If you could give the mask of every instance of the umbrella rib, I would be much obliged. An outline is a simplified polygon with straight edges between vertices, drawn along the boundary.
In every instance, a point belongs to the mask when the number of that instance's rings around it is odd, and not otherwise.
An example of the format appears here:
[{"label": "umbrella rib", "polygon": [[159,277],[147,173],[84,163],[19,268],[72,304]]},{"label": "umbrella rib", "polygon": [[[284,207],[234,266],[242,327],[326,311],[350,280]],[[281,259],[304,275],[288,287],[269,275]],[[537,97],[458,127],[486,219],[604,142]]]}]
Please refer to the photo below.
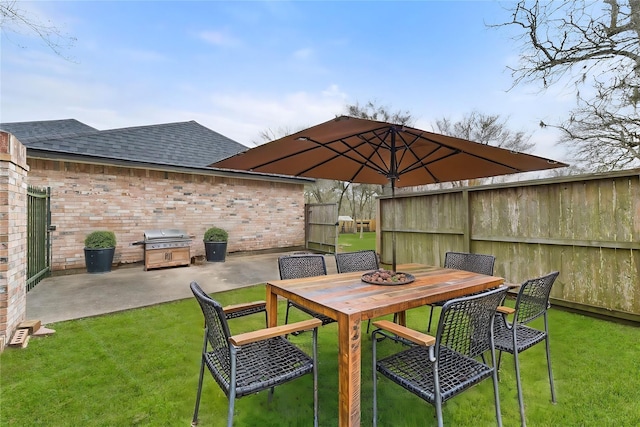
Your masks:
[{"label": "umbrella rib", "polygon": [[[318,146],[306,149],[287,155],[282,156],[253,166],[248,170],[253,170],[261,168],[270,164],[276,163],[293,157],[304,153],[318,149]],[[306,138],[304,139],[312,142],[316,142]]]},{"label": "umbrella rib", "polygon": [[[358,160],[352,157],[338,151],[327,145],[340,141],[342,142],[342,139],[330,141],[331,142],[325,143],[320,142],[304,136],[304,140],[317,144],[317,146],[312,147],[287,155],[282,156],[253,166],[249,170],[256,170],[268,165],[292,158],[301,154],[316,150],[321,148],[325,148],[335,153],[336,155],[324,161],[330,161],[342,156],[358,162]],[[310,171],[320,165],[315,165],[313,166],[302,170],[292,175],[301,175]],[[377,169],[367,165],[368,167],[379,172]]]},{"label": "umbrella rib", "polygon": [[[381,174],[385,175],[388,179],[392,179],[392,165],[386,163],[383,157],[380,153],[380,149],[385,148],[391,151],[391,149],[386,140],[387,136],[393,131],[395,131],[395,127],[385,127],[372,130],[367,132],[371,132],[376,139],[381,143],[379,144],[373,144],[373,137],[369,139],[366,138],[363,133],[352,135],[359,138],[363,143],[355,147],[350,147],[350,150],[353,151],[365,161],[352,177],[352,182],[364,167],[368,167],[376,171]],[[359,152],[354,150],[358,147],[365,144],[370,144],[374,149],[369,157],[364,156]],[[373,168],[367,162],[371,162],[375,154],[377,156],[379,161],[382,166],[379,166],[377,162],[372,163],[377,167]],[[382,134],[378,134],[380,130],[383,130]],[[402,137],[404,144],[408,146]],[[396,167],[399,163],[396,159]],[[398,174],[396,169],[396,176],[401,174]],[[399,176],[394,177],[399,180]],[[400,134],[396,131],[396,135]],[[348,157],[354,160],[352,157]]]},{"label": "umbrella rib", "polygon": [[[371,159],[364,156],[355,149],[368,141],[362,138],[361,134],[356,134],[349,137],[359,137],[364,142],[355,147],[349,146],[345,141],[346,138],[342,138],[326,142],[317,141],[307,137],[303,137],[305,141],[309,141],[318,145],[296,153],[289,156],[284,156],[274,161],[271,161],[257,167],[259,167],[282,160],[286,159],[289,157],[321,148],[329,149],[336,155],[324,161],[323,163],[333,160],[340,157],[344,157],[360,163],[360,167],[349,182],[352,182],[354,178],[358,175],[363,168],[368,168],[383,174],[385,173],[384,169],[377,167],[373,167],[371,164],[367,163]],[[337,142],[341,142],[349,149],[344,152],[338,151],[329,145]],[[296,175],[301,175],[314,169],[321,165],[314,165],[295,174]],[[352,152],[362,158],[359,160],[353,156],[347,155]],[[374,149],[374,153],[377,153],[378,149]],[[378,166],[376,162],[374,166]],[[385,162],[380,158],[381,161]]]},{"label": "umbrella rib", "polygon": [[[361,166],[352,177],[351,182],[360,172],[365,167],[369,167],[377,172],[388,176],[390,169],[390,165],[387,165],[379,151],[384,144],[386,135],[390,132],[389,128],[385,128],[384,136],[382,138],[377,132],[381,129],[376,129],[372,131],[373,135],[382,143],[377,145],[372,143],[370,139],[365,138],[363,134],[357,134],[356,136],[360,139],[362,143],[358,145],[358,147],[369,143],[374,149],[370,156],[366,157],[354,149],[357,147],[349,148],[352,150],[364,160]],[[380,167],[378,163],[371,159],[376,155],[382,167]],[[372,162],[377,167],[371,167],[367,162]]]},{"label": "umbrella rib", "polygon": [[[435,182],[440,182],[438,178],[434,175],[428,167],[415,152],[412,147],[415,142],[419,140],[419,136],[407,133],[415,138],[410,142],[406,141],[403,134],[399,133],[400,137],[404,144],[406,148],[403,152],[399,161],[398,162],[399,166],[402,162],[402,161],[407,154],[407,152],[411,152],[416,159],[416,161],[410,164],[408,167],[404,168],[400,171],[398,171],[399,179],[402,174],[406,173],[422,168],[428,173]],[[436,148],[429,153],[424,157],[429,157],[440,149],[441,147],[437,146]]]},{"label": "umbrella rib", "polygon": [[[502,162],[499,162],[483,156],[472,153],[444,143],[435,141],[422,135],[424,133],[417,134],[407,130],[404,130],[408,133],[417,137],[439,145],[443,147],[448,148],[454,151],[451,155],[459,154],[461,153],[489,162],[493,164],[499,165],[512,170],[515,172],[524,172],[524,170],[511,166]],[[489,147],[493,147],[493,146],[486,144],[481,144]],[[444,158],[449,157],[450,155],[443,157]],[[471,140],[466,142],[472,142]],[[499,146],[494,148],[500,148]]]}]

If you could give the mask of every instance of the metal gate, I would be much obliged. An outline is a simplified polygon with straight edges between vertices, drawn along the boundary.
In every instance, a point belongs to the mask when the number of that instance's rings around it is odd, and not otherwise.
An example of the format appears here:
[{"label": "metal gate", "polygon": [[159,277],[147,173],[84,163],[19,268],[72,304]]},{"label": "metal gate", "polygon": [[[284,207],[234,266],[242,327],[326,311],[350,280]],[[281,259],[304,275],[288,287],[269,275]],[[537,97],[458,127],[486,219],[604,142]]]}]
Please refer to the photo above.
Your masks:
[{"label": "metal gate", "polygon": [[51,225],[50,198],[50,187],[42,189],[30,186],[27,192],[28,196],[27,211],[27,271],[26,290],[27,292],[34,288],[40,281],[50,273],[51,257],[51,246],[50,237]]},{"label": "metal gate", "polygon": [[330,204],[305,204],[305,247],[310,250],[329,253],[336,253],[338,245],[338,206],[335,202]]}]

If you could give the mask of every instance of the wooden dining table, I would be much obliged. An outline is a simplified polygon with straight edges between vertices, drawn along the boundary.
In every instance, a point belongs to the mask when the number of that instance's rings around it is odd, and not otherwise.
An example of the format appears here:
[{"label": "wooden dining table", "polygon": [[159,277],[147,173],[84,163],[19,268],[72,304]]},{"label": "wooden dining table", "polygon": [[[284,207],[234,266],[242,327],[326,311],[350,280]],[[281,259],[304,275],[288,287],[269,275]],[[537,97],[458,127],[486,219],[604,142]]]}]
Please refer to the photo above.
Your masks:
[{"label": "wooden dining table", "polygon": [[503,278],[464,271],[417,264],[403,264],[397,266],[397,271],[412,274],[416,278],[412,283],[399,285],[382,285],[366,283],[361,280],[363,272],[334,274],[296,279],[268,281],[266,285],[266,295],[268,319],[269,326],[277,326],[278,296],[288,299],[302,306],[335,319],[338,324],[339,426],[360,427],[361,351],[362,321],[398,312],[398,323],[405,324],[405,311],[439,301],[453,298],[500,286],[504,282]]}]

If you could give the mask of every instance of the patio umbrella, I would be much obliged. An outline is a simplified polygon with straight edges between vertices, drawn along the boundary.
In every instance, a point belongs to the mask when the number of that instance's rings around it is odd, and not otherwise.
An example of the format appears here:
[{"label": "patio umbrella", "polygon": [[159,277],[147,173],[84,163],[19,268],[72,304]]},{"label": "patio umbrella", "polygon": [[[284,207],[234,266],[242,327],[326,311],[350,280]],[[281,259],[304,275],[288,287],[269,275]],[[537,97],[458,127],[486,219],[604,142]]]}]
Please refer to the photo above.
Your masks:
[{"label": "patio umbrella", "polygon": [[[566,164],[536,156],[504,149],[401,125],[346,116],[339,117],[213,163],[210,167],[263,173],[345,181],[355,183],[390,185],[393,199],[396,187],[413,186],[495,176],[562,167]],[[394,223],[392,231],[392,269],[396,268]]]}]

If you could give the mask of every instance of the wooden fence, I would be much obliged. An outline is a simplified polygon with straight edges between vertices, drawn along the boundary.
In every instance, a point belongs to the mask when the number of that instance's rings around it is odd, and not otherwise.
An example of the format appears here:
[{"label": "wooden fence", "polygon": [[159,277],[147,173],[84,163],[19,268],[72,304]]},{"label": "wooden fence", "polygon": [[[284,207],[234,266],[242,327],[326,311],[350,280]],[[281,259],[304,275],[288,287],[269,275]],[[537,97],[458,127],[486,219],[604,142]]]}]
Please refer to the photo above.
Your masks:
[{"label": "wooden fence", "polygon": [[640,169],[603,174],[574,176],[541,180],[397,195],[394,200],[386,196],[379,200],[378,250],[384,263],[392,263],[392,229],[396,230],[396,254],[398,263],[415,262],[442,265],[446,251],[466,251],[496,255],[495,274],[515,283],[556,270],[561,272],[552,292],[553,303],[578,310],[640,322]]},{"label": "wooden fence", "polygon": [[325,204],[305,204],[305,247],[311,250],[329,253],[336,253],[338,244],[337,240],[338,232],[338,209],[336,203],[329,203]]}]

